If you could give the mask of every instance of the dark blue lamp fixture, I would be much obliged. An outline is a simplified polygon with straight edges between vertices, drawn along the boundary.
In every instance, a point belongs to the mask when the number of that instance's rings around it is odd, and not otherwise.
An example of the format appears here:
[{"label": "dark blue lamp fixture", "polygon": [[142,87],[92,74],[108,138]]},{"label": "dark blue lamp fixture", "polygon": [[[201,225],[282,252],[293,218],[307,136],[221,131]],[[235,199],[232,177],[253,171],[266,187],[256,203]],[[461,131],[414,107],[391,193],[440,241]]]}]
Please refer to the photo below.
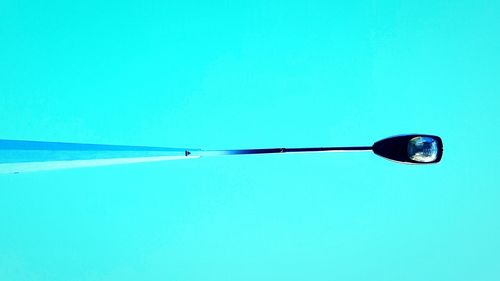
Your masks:
[{"label": "dark blue lamp fixture", "polygon": [[378,155],[388,159],[403,163],[416,164],[428,164],[437,163],[441,160],[443,153],[443,145],[440,137],[429,135],[403,135],[387,138],[376,142],[372,147],[373,152]]},{"label": "dark blue lamp fixture", "polygon": [[441,160],[443,152],[443,145],[440,137],[431,135],[413,134],[392,137],[381,140],[370,146],[344,147],[287,148],[274,148],[227,150],[208,150],[180,148],[104,145],[52,142],[8,140],[0,140],[0,174],[8,174],[26,172],[62,169],[135,163],[152,162],[198,158],[212,156],[261,154],[331,152],[372,151],[376,154],[387,159],[402,163],[415,164],[430,164],[437,163]]}]

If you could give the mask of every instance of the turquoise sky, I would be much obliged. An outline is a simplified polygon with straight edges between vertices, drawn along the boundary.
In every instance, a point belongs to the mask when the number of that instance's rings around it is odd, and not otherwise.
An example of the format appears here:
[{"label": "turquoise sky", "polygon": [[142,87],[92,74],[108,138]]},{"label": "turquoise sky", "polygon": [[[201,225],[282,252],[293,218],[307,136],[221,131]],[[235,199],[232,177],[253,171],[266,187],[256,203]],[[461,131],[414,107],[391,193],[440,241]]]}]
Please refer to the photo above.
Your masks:
[{"label": "turquoise sky", "polygon": [[397,165],[368,153],[252,156],[214,158],[0,176],[0,280],[79,280],[346,280],[468,280],[500,280],[500,185],[498,180],[500,63],[500,3],[496,1],[251,1],[38,1],[4,0],[0,2],[0,139],[14,139],[203,148],[301,147],[305,146],[370,145],[381,138],[404,133],[428,133],[442,136],[446,150],[441,164],[426,166]]}]

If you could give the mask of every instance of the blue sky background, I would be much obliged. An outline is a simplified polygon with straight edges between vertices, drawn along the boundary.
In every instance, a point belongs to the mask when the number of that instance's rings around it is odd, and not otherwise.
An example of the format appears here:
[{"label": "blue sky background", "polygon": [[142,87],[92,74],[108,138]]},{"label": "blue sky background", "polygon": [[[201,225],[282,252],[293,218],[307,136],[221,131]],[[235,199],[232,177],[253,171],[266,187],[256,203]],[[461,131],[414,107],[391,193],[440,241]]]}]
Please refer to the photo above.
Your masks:
[{"label": "blue sky background", "polygon": [[0,176],[0,280],[395,280],[500,280],[500,239],[498,162],[500,66],[500,6],[498,1],[349,1],[345,3],[326,1],[14,1],[0,1],[0,138],[33,140],[205,148],[292,147],[334,145],[371,145],[375,140],[402,133],[428,133],[442,136],[446,150],[440,165],[420,166],[399,165],[366,153],[226,157]]}]

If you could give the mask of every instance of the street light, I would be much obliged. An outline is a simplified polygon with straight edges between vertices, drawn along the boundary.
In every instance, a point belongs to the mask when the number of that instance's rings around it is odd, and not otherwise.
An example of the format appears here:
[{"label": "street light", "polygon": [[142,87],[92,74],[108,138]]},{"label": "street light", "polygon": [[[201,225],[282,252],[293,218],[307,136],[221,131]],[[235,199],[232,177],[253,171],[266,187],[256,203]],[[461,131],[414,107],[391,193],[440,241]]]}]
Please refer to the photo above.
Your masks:
[{"label": "street light", "polygon": [[199,149],[109,145],[30,141],[8,140],[0,140],[0,174],[7,174],[37,171],[109,165],[177,160],[214,156],[263,154],[300,153],[314,153],[372,151],[376,154],[387,159],[402,163],[415,164],[428,164],[437,163],[441,160],[443,152],[443,146],[441,138],[437,136],[420,134],[412,134],[390,137],[379,141],[370,146],[339,147],[287,148],[273,148],[226,150],[203,150]]}]

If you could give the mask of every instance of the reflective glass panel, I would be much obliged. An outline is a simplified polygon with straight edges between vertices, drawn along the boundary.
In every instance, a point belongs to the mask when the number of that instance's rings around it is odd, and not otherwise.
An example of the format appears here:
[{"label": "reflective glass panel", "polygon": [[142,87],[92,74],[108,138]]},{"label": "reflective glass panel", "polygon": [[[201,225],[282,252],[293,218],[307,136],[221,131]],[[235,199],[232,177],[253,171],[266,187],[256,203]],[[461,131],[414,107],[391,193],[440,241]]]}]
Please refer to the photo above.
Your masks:
[{"label": "reflective glass panel", "polygon": [[435,161],[437,157],[438,153],[438,145],[436,140],[430,137],[415,137],[410,140],[408,146],[408,155],[411,160],[419,162],[424,162],[426,163]]}]

